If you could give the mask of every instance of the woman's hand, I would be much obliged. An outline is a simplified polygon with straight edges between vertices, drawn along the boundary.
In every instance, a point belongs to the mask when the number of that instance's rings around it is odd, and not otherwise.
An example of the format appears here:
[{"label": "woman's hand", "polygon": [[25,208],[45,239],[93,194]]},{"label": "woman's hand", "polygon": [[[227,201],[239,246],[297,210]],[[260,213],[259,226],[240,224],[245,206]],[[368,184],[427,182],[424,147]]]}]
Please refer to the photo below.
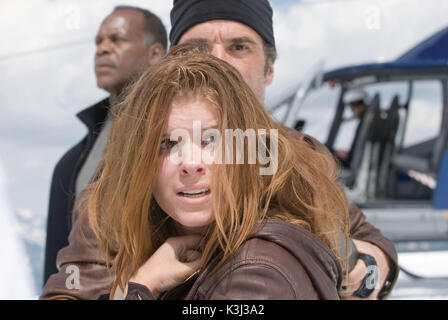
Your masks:
[{"label": "woman's hand", "polygon": [[155,252],[137,271],[129,281],[145,285],[151,292],[156,299],[160,294],[177,286],[186,280],[189,276],[195,272],[199,265],[201,253],[197,250],[202,237],[198,235],[190,235],[186,236],[168,238]]}]

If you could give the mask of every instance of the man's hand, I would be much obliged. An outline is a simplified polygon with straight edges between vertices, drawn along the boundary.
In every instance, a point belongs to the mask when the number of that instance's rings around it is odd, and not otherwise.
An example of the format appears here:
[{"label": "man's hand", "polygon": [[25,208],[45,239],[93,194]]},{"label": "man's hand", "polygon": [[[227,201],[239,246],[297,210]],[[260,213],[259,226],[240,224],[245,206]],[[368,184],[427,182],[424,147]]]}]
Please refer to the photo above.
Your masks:
[{"label": "man's hand", "polygon": [[133,277],[128,281],[144,285],[151,291],[152,295],[156,298],[162,293],[171,289],[179,285],[195,272],[199,265],[201,253],[197,250],[202,237],[198,235],[188,235],[190,236],[175,237],[167,239],[145,263],[141,266]]},{"label": "man's hand", "polygon": [[[375,258],[378,269],[378,276],[379,282],[370,296],[365,299],[372,300],[376,300],[380,291],[383,286],[389,272],[389,267],[387,257],[380,248],[368,242],[357,240],[353,240],[360,254],[368,254]],[[367,269],[365,263],[360,259],[358,259],[357,263],[348,276],[348,279],[343,279],[342,286],[347,288],[344,290],[339,292],[340,298],[348,300],[362,300],[362,299],[353,295],[358,290],[367,274]]]}]

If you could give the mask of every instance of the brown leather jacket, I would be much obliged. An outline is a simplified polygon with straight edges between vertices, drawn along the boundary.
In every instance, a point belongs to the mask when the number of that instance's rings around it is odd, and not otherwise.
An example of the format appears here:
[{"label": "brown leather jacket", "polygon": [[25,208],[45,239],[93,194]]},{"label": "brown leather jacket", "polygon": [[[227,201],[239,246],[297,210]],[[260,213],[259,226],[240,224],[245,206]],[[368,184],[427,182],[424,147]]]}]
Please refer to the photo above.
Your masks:
[{"label": "brown leather jacket", "polygon": [[[342,278],[342,268],[336,257],[328,247],[313,234],[300,227],[276,218],[270,218],[265,221],[257,232],[244,242],[232,257],[216,272],[210,275],[218,259],[211,262],[198,278],[194,280],[192,285],[184,284],[191,289],[183,297],[181,288],[177,288],[160,297],[164,298],[184,298],[189,300],[262,299],[302,300],[317,299],[339,299],[338,292]],[[151,293],[146,287],[129,282],[126,299],[153,299]]]},{"label": "brown leather jacket", "polygon": [[[332,253],[317,237],[301,228],[276,219],[269,219],[265,225],[238,250],[237,254],[210,278],[206,279],[208,269],[199,277],[188,294],[186,299],[318,299],[338,299],[337,289],[339,288],[341,279],[341,267]],[[40,299],[98,299],[109,293],[115,276],[107,271],[105,260],[98,252],[96,239],[88,226],[83,224],[81,233],[78,219],[69,237],[69,245],[60,251],[57,258],[59,272],[51,276],[45,286]],[[383,298],[388,295],[398,275],[397,269],[397,256],[392,242],[383,237],[379,231],[367,222],[357,207],[350,205],[351,231],[352,238],[370,242],[381,248],[389,257],[391,269],[386,286],[379,295]],[[134,290],[139,285],[130,285],[129,298],[138,293],[142,298],[148,298],[141,286],[139,290]],[[79,275],[79,286],[72,280]],[[168,293],[172,295],[179,297],[179,293]],[[79,274],[75,274],[74,270],[79,270]]]},{"label": "brown leather jacket", "polygon": [[[69,236],[69,245],[59,251],[57,258],[57,267],[59,272],[51,276],[46,283],[40,299],[97,299],[102,296],[109,293],[112,283],[114,279],[114,275],[109,273],[106,267],[105,260],[98,251],[97,241],[91,230],[85,222],[81,226],[78,219],[75,221]],[[381,249],[385,253],[389,260],[390,271],[384,286],[380,293],[379,298],[384,298],[388,296],[398,277],[398,270],[397,253],[392,242],[383,236],[379,230],[366,221],[365,217],[359,209],[354,204],[349,204],[349,209],[351,238],[372,243]],[[312,138],[299,133],[299,135],[308,142],[313,147],[324,153],[330,152],[324,146]],[[79,287],[77,284],[75,278],[79,278]]]}]

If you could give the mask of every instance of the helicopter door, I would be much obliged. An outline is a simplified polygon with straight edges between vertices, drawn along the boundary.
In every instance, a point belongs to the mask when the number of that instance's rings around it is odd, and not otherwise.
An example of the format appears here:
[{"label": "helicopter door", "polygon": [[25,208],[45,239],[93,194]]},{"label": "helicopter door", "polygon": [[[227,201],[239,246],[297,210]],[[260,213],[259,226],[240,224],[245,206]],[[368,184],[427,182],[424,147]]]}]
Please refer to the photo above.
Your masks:
[{"label": "helicopter door", "polygon": [[440,166],[438,179],[437,186],[435,191],[433,205],[435,210],[448,210],[448,150],[445,150],[443,154],[442,159]]}]

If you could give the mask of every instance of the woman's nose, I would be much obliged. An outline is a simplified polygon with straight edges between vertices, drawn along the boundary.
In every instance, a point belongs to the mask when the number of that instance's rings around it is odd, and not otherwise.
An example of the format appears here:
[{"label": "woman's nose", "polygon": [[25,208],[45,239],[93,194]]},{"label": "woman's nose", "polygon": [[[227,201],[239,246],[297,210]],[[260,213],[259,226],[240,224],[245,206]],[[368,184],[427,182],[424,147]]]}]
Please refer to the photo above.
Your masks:
[{"label": "woman's nose", "polygon": [[204,175],[206,171],[206,167],[202,159],[202,148],[193,143],[188,143],[184,145],[183,152],[183,156],[182,161],[180,165],[180,172],[181,176],[185,176]]},{"label": "woman's nose", "polygon": [[185,177],[186,176],[197,176],[204,175],[206,171],[205,165],[201,162],[202,163],[195,163],[192,162],[188,163],[182,163],[181,167],[180,168],[180,175]]}]

